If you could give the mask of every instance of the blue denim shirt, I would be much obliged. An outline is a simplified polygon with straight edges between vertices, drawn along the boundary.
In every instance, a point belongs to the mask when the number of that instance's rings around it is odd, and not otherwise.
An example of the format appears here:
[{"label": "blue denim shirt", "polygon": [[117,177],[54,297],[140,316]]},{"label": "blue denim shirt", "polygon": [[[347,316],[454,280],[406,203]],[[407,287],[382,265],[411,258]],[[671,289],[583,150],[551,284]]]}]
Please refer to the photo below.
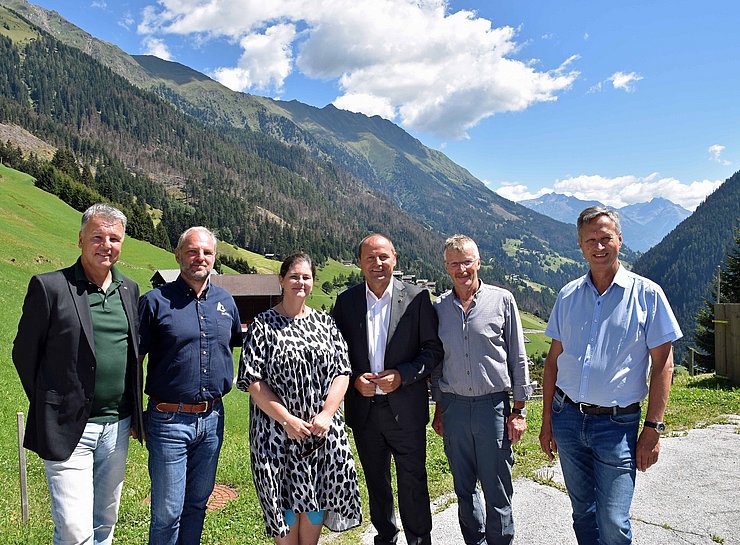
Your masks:
[{"label": "blue denim shirt", "polygon": [[196,403],[221,397],[230,391],[234,376],[234,367],[231,347],[241,346],[242,341],[240,317],[231,293],[210,283],[198,299],[195,293],[180,277],[175,281],[150,291],[142,296],[139,304],[140,326],[140,355],[149,354],[145,393],[164,402]]},{"label": "blue denim shirt", "polygon": [[628,271],[621,264],[612,283],[601,296],[591,281],[590,272],[562,288],[554,305],[545,334],[563,344],[563,351],[557,359],[557,385],[574,401],[604,406],[626,406],[643,400],[648,395],[649,350],[680,338],[682,333],[662,289],[654,282]]}]

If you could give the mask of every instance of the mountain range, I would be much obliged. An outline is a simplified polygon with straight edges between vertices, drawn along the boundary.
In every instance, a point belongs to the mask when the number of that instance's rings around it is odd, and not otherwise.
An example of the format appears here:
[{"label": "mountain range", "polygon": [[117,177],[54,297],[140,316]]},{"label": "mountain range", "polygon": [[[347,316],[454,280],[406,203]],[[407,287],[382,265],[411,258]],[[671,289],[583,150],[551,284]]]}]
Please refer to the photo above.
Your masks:
[{"label": "mountain range", "polygon": [[[475,238],[488,264],[483,277],[517,290],[533,311],[546,315],[557,289],[584,268],[572,228],[497,195],[463,168],[385,119],[339,110],[332,106],[317,108],[296,102],[283,102],[232,91],[188,67],[148,56],[131,56],[73,26],[56,13],[20,0],[0,0],[0,32],[9,38],[3,68],[10,81],[2,103],[0,122],[16,124],[55,147],[70,146],[81,165],[88,164],[92,171],[112,160],[118,161],[143,185],[164,188],[167,198],[192,209],[188,213],[233,236],[233,242],[254,251],[285,254],[301,246],[318,257],[352,258],[356,242],[371,230],[384,231],[398,244],[400,266],[443,287],[450,283],[441,265],[441,248],[444,237],[461,231]],[[144,199],[155,212],[160,209],[161,194],[156,202]],[[173,213],[160,214],[169,222]]]},{"label": "mountain range", "polygon": [[[482,278],[516,291],[519,306],[546,318],[559,287],[585,271],[572,222],[584,205],[575,202],[563,222],[503,198],[440,152],[429,148],[388,120],[340,110],[331,105],[321,108],[235,92],[189,67],[150,56],[130,55],[72,25],[56,13],[21,0],[0,0],[0,123],[10,131],[12,144],[41,140],[45,149],[70,149],[92,191],[148,214],[163,226],[171,242],[181,228],[200,222],[216,229],[224,240],[259,253],[287,254],[298,249],[309,251],[320,262],[328,258],[352,259],[357,241],[370,231],[385,232],[396,242],[400,269],[437,281],[440,290],[450,286],[440,260],[443,238],[461,231],[478,241],[485,263]],[[643,272],[659,282],[670,280],[670,298],[689,294],[678,277],[665,275],[665,269],[651,264],[669,262],[676,248],[663,242],[639,258]],[[714,233],[716,245],[695,245],[690,239],[706,231],[691,216],[664,240],[684,232],[694,260],[702,260],[705,249],[712,248],[711,260],[724,242],[726,226]],[[653,208],[638,212],[641,233],[668,229],[662,223],[671,207],[658,201]],[[681,319],[689,325],[691,309],[712,273],[698,271]],[[630,221],[624,220],[625,242],[621,257],[629,267],[640,256],[629,248],[640,244],[640,238],[627,231]],[[700,218],[719,205],[707,199]],[[673,266],[695,270],[682,259]]]},{"label": "mountain range", "polygon": [[[682,221],[691,215],[691,212],[665,198],[658,197],[643,203],[637,203],[615,209],[619,212],[624,241],[631,248],[637,251],[645,252],[658,243]],[[575,197],[556,193],[549,193],[537,198],[520,201],[520,204],[565,223],[574,223],[582,210],[591,206],[604,206],[601,202],[582,200]]]}]

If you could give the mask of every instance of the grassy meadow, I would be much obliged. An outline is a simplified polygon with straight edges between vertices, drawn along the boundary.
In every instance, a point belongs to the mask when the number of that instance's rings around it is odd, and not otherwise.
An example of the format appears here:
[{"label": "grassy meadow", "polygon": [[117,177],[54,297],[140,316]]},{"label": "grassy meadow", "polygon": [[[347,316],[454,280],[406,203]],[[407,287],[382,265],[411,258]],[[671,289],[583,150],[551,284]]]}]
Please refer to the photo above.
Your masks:
[{"label": "grassy meadow", "polygon": [[[0,326],[0,490],[0,537],[3,544],[32,545],[50,543],[52,528],[49,512],[49,500],[42,463],[34,453],[28,452],[27,458],[30,522],[21,524],[21,503],[18,478],[18,457],[16,435],[16,412],[26,413],[28,404],[11,360],[11,349],[28,281],[33,274],[53,270],[73,263],[80,253],[77,244],[80,214],[56,198],[35,188],[28,176],[0,166],[0,305],[4,310]],[[248,396],[236,390],[225,398],[226,414],[225,439],[216,480],[237,490],[239,497],[220,510],[207,513],[203,544],[254,544],[271,543],[264,533],[262,516],[250,475],[248,445]],[[703,423],[719,422],[726,413],[740,414],[740,389],[730,387],[722,380],[712,376],[693,378],[682,376],[677,378],[666,421],[673,432]],[[118,544],[138,544],[146,542],[149,518],[148,496],[149,492],[146,449],[132,440],[130,449],[116,539]],[[177,267],[172,254],[136,240],[126,239],[119,267],[146,291],[154,269]],[[537,440],[541,417],[541,402],[532,401],[528,418],[529,431],[515,449],[517,457],[515,476],[531,476],[535,469],[547,464]],[[427,431],[430,491],[434,498],[452,491],[452,483],[441,441],[429,427]],[[324,294],[321,289],[322,282],[353,270],[331,260],[325,268],[319,271],[311,303],[313,307],[330,306],[336,293]],[[252,254],[244,254],[251,264],[264,272],[276,272],[276,261]],[[527,333],[531,340],[527,351],[547,349],[542,333]],[[359,529],[334,536],[333,542],[356,545]],[[524,328],[544,330],[544,322],[523,313]],[[365,519],[369,520],[364,480],[358,463]]]}]

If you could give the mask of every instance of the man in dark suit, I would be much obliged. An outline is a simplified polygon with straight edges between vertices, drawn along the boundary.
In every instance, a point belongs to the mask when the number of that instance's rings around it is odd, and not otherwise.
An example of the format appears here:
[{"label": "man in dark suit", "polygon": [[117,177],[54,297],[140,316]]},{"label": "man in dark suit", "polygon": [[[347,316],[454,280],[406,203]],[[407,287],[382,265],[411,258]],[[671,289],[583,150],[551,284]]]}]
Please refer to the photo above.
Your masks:
[{"label": "man in dark suit", "polygon": [[124,477],[130,431],[142,438],[142,383],[138,355],[138,285],[119,272],[114,265],[119,257],[125,233],[126,216],[108,204],[95,204],[84,212],[79,236],[80,258],[73,266],[33,277],[30,282],[12,351],[12,357],[30,404],[24,446],[36,452],[43,460],[51,497],[51,513],[54,524],[53,543],[83,543],[108,544],[112,542]]},{"label": "man in dark suit", "polygon": [[349,388],[345,398],[345,419],[353,431],[358,454],[363,467],[369,496],[371,520],[378,533],[375,538],[375,545],[389,545],[396,542],[399,530],[396,525],[390,477],[390,463],[392,455],[396,468],[401,522],[409,545],[430,545],[432,527],[426,469],[426,426],[429,420],[427,377],[443,358],[443,349],[437,335],[437,319],[428,291],[392,278],[397,257],[392,242],[382,235],[374,234],[364,238],[359,247],[359,262],[365,281],[339,295],[332,314],[348,345],[352,372]]}]

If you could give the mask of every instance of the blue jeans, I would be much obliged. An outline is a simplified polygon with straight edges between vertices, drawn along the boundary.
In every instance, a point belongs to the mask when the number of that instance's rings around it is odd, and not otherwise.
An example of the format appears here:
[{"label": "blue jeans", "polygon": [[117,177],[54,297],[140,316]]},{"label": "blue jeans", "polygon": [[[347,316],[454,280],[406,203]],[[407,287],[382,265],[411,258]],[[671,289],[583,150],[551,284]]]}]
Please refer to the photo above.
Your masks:
[{"label": "blue jeans", "polygon": [[146,445],[149,453],[148,464],[151,483],[151,514],[149,541],[150,545],[199,545],[202,532],[208,499],[214,488],[219,454],[223,440],[224,422],[223,404],[220,400],[208,412],[197,414],[157,411],[150,402],[146,417]]},{"label": "blue jeans", "polygon": [[51,514],[54,524],[53,541],[54,545],[69,543],[109,545],[112,541],[119,508],[129,442],[130,417],[117,422],[104,424],[87,423],[82,436],[70,457],[63,461],[43,461],[51,498]]},{"label": "blue jeans", "polygon": [[[458,515],[464,542],[469,545],[510,545],[514,538],[514,525],[511,500],[513,493],[512,475],[513,455],[511,443],[508,439],[504,416],[510,411],[508,393],[502,392],[483,396],[469,397],[443,393],[441,402],[444,433],[444,447],[453,477],[455,492],[458,498]],[[485,500],[485,506],[476,487],[479,480]]]},{"label": "blue jeans", "polygon": [[632,543],[632,534],[630,522],[630,507],[633,495],[636,472],[635,452],[641,412],[619,415],[583,415],[576,406],[565,402],[557,391],[553,399],[552,418],[552,431],[557,447],[567,489],[571,500],[573,512],[573,525],[578,543],[582,545],[627,545]]}]

